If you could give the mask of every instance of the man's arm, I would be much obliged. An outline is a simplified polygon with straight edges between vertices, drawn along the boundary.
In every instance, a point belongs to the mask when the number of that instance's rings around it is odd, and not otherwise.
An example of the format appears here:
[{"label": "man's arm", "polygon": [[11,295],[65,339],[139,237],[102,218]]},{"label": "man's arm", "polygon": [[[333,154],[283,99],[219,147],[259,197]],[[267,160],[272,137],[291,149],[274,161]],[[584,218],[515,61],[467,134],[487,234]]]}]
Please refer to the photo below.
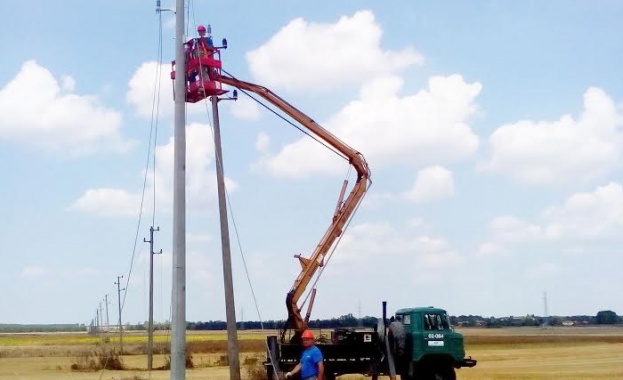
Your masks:
[{"label": "man's arm", "polygon": [[301,367],[301,364],[299,363],[294,367],[292,371],[286,373],[285,376],[286,378],[290,378],[291,377],[300,371]]},{"label": "man's arm", "polygon": [[324,380],[324,365],[323,361],[321,361],[317,363],[318,369],[318,375],[317,380]]}]

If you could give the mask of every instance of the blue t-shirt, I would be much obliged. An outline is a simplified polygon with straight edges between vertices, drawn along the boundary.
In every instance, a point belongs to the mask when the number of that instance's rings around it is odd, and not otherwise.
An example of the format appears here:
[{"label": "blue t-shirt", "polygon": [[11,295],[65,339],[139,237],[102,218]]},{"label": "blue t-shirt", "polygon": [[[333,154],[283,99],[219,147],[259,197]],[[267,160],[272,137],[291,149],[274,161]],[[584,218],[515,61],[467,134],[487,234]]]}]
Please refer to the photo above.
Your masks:
[{"label": "blue t-shirt", "polygon": [[318,376],[318,368],[317,363],[323,361],[323,357],[321,351],[316,346],[312,346],[304,351],[301,355],[300,361],[301,367],[301,378],[304,379],[309,377]]}]

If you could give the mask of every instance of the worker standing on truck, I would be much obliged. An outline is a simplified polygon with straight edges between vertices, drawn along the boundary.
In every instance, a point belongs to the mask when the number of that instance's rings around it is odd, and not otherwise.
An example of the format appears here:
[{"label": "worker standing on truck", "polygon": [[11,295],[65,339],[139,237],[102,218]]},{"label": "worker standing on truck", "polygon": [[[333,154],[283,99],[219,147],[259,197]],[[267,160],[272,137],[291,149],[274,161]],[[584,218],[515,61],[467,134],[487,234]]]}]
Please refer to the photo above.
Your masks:
[{"label": "worker standing on truck", "polygon": [[305,349],[302,353],[299,362],[292,371],[285,374],[285,378],[287,379],[300,372],[300,376],[302,380],[324,380],[324,366],[322,353],[319,348],[315,346],[313,333],[309,330],[306,330],[301,334],[302,344]]},{"label": "worker standing on truck", "polygon": [[399,358],[403,357],[405,352],[406,344],[406,333],[404,327],[402,323],[399,319],[395,319],[392,315],[388,329],[388,335],[391,348],[395,356]]}]

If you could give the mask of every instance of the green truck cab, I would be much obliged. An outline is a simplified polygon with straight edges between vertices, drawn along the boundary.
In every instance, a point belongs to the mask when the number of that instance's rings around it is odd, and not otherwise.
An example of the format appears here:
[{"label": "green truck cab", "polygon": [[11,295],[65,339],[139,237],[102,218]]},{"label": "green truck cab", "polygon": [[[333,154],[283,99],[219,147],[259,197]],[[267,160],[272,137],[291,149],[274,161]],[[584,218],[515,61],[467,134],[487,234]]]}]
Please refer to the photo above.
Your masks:
[{"label": "green truck cab", "polygon": [[388,328],[388,334],[390,341],[390,348],[393,354],[397,372],[403,380],[412,379],[433,380],[456,380],[455,368],[476,366],[476,360],[465,357],[463,335],[453,330],[450,324],[449,318],[445,310],[433,307],[418,307],[398,310]]}]

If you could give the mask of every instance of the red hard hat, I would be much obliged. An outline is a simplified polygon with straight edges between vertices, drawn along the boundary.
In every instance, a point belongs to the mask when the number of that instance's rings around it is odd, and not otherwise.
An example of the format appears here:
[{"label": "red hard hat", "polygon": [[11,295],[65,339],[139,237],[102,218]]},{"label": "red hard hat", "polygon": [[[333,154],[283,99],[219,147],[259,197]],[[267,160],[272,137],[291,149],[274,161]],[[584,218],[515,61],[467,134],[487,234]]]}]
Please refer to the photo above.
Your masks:
[{"label": "red hard hat", "polygon": [[198,32],[205,32],[206,30],[206,29],[203,25],[199,25],[197,29]]},{"label": "red hard hat", "polygon": [[314,337],[313,333],[309,330],[304,330],[301,336],[302,339],[314,339]]}]

